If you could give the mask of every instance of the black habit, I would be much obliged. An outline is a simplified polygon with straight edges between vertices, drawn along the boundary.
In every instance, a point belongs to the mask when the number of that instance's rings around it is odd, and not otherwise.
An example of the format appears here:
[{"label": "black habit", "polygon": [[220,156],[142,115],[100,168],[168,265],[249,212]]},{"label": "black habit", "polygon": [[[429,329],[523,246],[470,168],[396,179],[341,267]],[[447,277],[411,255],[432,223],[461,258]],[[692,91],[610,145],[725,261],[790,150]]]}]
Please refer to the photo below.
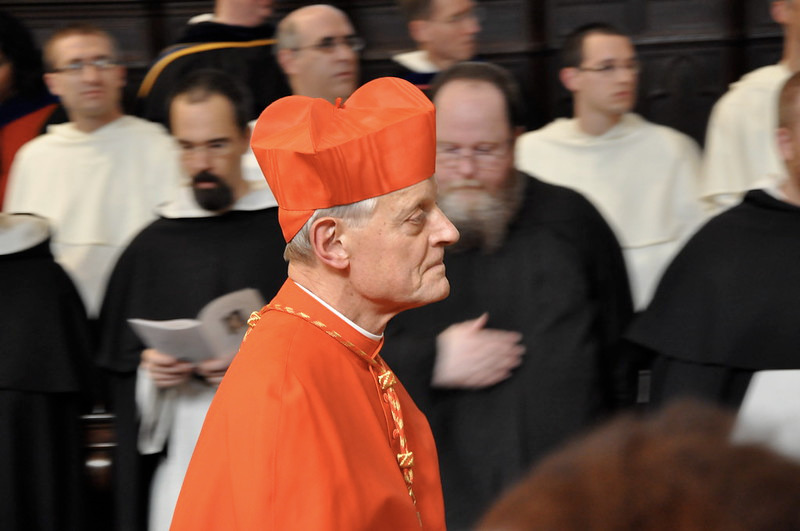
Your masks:
[{"label": "black habit", "polygon": [[222,295],[245,288],[256,288],[268,302],[287,278],[287,266],[282,256],[285,245],[277,220],[277,207],[253,211],[233,211],[216,216],[194,218],[158,219],[142,231],[122,254],[110,279],[101,315],[101,341],[98,363],[110,374],[111,407],[117,418],[118,449],[115,458],[116,530],[146,529],[149,486],[157,456],[141,457],[136,449],[138,428],[135,400],[136,372],[144,345],[127,324],[127,318],[163,320],[195,317],[205,304]]},{"label": "black habit", "polygon": [[[615,346],[633,311],[622,253],[612,232],[597,210],[577,192],[526,177],[525,199],[501,249],[489,255],[477,250],[446,253],[445,262],[451,289],[448,299],[400,314],[390,322],[382,354],[429,419],[438,447],[448,529],[469,529],[500,492],[522,476],[539,457],[632,397],[633,375],[620,365]],[[523,361],[510,378],[492,387],[478,390],[447,390],[430,388],[436,336],[451,324],[476,318],[484,312],[490,314],[487,327],[521,332],[526,350]]]},{"label": "black habit", "polygon": [[653,370],[651,403],[659,405],[677,396],[690,395],[738,408],[754,371],[772,369],[800,369],[800,328],[793,310],[800,299],[800,208],[781,201],[761,190],[748,192],[741,204],[713,218],[689,241],[665,272],[649,307],[634,323],[625,337],[656,354]]},{"label": "black habit", "polygon": [[0,414],[0,528],[45,531],[86,530],[83,440],[79,416],[90,409],[90,370],[91,351],[89,327],[81,300],[69,277],[54,260],[49,248],[51,240],[47,239],[27,249],[0,255]]}]

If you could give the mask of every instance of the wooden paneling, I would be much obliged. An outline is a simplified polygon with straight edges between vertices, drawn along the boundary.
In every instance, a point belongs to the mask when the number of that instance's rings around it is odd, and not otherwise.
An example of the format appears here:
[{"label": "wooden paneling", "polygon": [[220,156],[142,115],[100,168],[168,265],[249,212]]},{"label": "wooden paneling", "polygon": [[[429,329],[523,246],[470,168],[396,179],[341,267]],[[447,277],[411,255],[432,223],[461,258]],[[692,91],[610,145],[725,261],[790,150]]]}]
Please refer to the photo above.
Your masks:
[{"label": "wooden paneling", "polygon": [[[570,115],[570,97],[557,81],[557,54],[565,35],[580,24],[596,21],[609,22],[631,33],[643,61],[638,111],[654,121],[674,126],[701,140],[710,108],[730,83],[751,69],[777,61],[781,50],[781,30],[770,18],[768,1],[758,0],[479,0],[486,13],[478,48],[483,59],[507,66],[519,79],[532,109],[531,126],[538,126],[558,116]],[[40,40],[60,25],[77,21],[88,20],[110,31],[119,40],[123,59],[129,67],[128,102],[154,55],[178,36],[187,20],[194,15],[212,11],[214,1],[176,0],[84,0],[80,2],[30,0],[0,3],[0,7],[24,18]],[[406,23],[393,0],[345,0],[332,3],[346,11],[368,43],[361,60],[364,81],[392,71],[391,55],[414,46],[407,34]],[[314,1],[283,1],[278,4],[277,18],[289,11]]]}]

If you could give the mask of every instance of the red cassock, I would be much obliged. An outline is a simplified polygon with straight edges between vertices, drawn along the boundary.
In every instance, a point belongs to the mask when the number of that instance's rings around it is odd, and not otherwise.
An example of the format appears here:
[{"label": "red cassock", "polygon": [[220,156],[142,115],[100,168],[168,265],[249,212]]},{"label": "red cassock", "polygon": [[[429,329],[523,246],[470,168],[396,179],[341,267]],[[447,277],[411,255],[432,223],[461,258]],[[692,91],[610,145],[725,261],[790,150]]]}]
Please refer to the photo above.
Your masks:
[{"label": "red cassock", "polygon": [[172,523],[171,530],[382,530],[446,529],[436,450],[430,427],[401,384],[395,381],[378,354],[382,343],[366,337],[288,279],[274,300],[253,318],[254,322],[211,405],[185,478]]}]

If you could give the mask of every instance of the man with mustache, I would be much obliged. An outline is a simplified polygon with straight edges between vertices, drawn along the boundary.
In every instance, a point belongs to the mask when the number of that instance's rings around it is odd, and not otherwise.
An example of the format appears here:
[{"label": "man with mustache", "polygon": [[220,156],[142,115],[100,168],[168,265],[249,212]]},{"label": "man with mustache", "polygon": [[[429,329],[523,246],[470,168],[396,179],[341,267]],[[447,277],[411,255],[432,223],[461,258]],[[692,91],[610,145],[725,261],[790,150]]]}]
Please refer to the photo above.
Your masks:
[{"label": "man with mustache", "polygon": [[401,314],[389,325],[384,353],[422,410],[429,416],[439,452],[448,529],[470,529],[484,509],[506,487],[519,478],[538,457],[631,398],[634,379],[614,347],[632,312],[623,259],[611,230],[591,204],[575,192],[537,180],[516,170],[513,161],[514,145],[524,119],[519,92],[509,72],[488,63],[465,62],[439,74],[430,91],[437,110],[437,174],[440,207],[460,231],[461,240],[447,251],[445,261],[452,288],[450,297],[441,302]]},{"label": "man with mustache", "polygon": [[[144,515],[148,514],[146,496],[139,495],[153,478],[149,491],[149,522],[146,527],[151,530],[168,530],[175,501],[208,405],[235,352],[228,352],[220,357],[192,363],[145,346],[126,321],[131,318],[159,320],[194,318],[205,305],[220,296],[246,288],[257,289],[264,301],[273,296],[286,277],[286,266],[282,259],[283,246],[273,197],[264,183],[247,182],[242,175],[241,156],[249,147],[250,130],[247,124],[250,97],[246,90],[226,75],[216,70],[200,70],[187,77],[176,87],[170,106],[170,129],[179,146],[182,168],[190,179],[176,200],[160,208],[160,218],[142,231],[123,253],[111,278],[103,308],[100,364],[108,371],[112,384],[114,410],[117,416],[118,443],[115,464],[116,498],[119,509],[115,529],[145,529]],[[227,328],[232,319],[227,315],[223,324]],[[243,309],[245,317],[257,307]]]},{"label": "man with mustache", "polygon": [[622,247],[627,266],[635,308],[640,311],[647,305],[663,270],[688,237],[706,217],[699,195],[699,149],[691,138],[670,128],[652,123],[631,112],[635,105],[640,65],[630,38],[615,28],[604,24],[591,24],[578,28],[564,40],[560,81],[573,95],[573,119],[559,118],[539,130],[522,135],[516,147],[516,162],[519,168],[547,182],[570,187],[582,193],[598,208],[614,231]]}]

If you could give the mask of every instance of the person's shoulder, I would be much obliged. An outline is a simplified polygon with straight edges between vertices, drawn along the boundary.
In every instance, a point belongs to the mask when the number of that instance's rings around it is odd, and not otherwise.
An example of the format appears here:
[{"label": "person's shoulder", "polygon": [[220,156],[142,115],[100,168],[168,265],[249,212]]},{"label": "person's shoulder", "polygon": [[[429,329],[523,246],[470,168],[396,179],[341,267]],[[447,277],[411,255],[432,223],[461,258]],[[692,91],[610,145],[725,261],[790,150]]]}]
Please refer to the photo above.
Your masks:
[{"label": "person's shoulder", "polygon": [[737,81],[731,84],[731,90],[769,89],[780,84],[792,74],[783,64],[774,64],[758,68],[744,75]]},{"label": "person's shoulder", "polygon": [[691,151],[699,156],[700,150],[699,146],[695,140],[688,135],[672,127],[650,121],[638,115],[631,113],[631,116],[636,117],[639,121],[640,127],[650,136],[652,140],[660,144],[666,149],[670,149],[676,151],[675,155],[680,156],[684,156],[686,151]]},{"label": "person's shoulder", "polygon": [[39,154],[52,148],[57,142],[57,137],[51,133],[45,133],[32,139],[21,146],[15,155],[14,164],[18,166],[31,161],[35,161]]},{"label": "person's shoulder", "polygon": [[169,135],[168,131],[163,125],[146,119],[131,115],[125,115],[119,119],[118,128],[125,131],[125,134],[136,134],[148,137],[162,138]]},{"label": "person's shoulder", "polygon": [[603,218],[590,201],[581,193],[573,189],[563,186],[542,181],[534,176],[523,172],[522,174],[528,178],[526,196],[522,207],[535,214],[533,215],[540,221],[566,221],[579,219],[588,220],[595,222]]},{"label": "person's shoulder", "polygon": [[517,141],[523,145],[531,145],[543,142],[546,142],[558,139],[570,134],[575,129],[574,119],[561,117],[556,119],[536,130],[526,132],[520,135]]},{"label": "person's shoulder", "polygon": [[715,108],[734,109],[745,119],[749,114],[741,110],[740,105],[759,103],[757,99],[767,98],[776,92],[791,73],[785,66],[778,64],[761,67],[748,73],[730,85],[728,89],[716,103]]},{"label": "person's shoulder", "polygon": [[174,43],[178,45],[183,44],[193,45],[197,44],[227,42],[243,42],[270,39],[274,38],[275,27],[268,23],[253,27],[232,25],[220,23],[213,20],[204,20],[188,24],[179,38]]}]

